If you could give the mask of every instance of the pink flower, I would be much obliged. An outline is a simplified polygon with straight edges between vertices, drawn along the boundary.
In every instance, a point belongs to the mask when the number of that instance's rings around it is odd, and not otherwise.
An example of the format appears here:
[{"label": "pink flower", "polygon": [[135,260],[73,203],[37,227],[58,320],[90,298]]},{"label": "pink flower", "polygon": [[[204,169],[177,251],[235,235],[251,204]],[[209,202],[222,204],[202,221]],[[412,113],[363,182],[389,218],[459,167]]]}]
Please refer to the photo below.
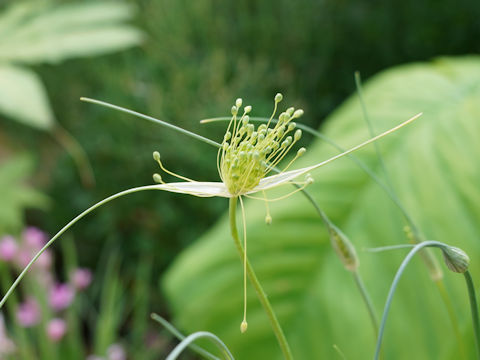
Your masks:
[{"label": "pink flower", "polygon": [[3,237],[0,240],[0,259],[7,261],[11,261],[16,255],[18,250],[18,245],[15,239],[11,236],[8,235]]},{"label": "pink flower", "polygon": [[28,227],[23,231],[22,236],[26,245],[33,250],[37,251],[41,249],[46,243],[48,239],[47,235],[42,231],[39,229],[35,227]]},{"label": "pink flower", "polygon": [[20,325],[24,327],[31,327],[37,324],[40,320],[40,308],[36,300],[32,298],[28,298],[25,302],[21,303],[18,308],[16,314],[17,320]]},{"label": "pink flower", "polygon": [[57,342],[62,339],[65,334],[67,330],[67,326],[65,321],[63,319],[57,318],[53,318],[55,319],[50,320],[48,324],[47,325],[47,334],[48,336],[52,341]]},{"label": "pink flower", "polygon": [[76,290],[81,290],[79,291],[86,289],[90,284],[92,280],[92,274],[90,270],[85,268],[78,268],[76,269],[75,269],[71,276],[71,281]]},{"label": "pink flower", "polygon": [[72,302],[74,298],[75,294],[74,289],[70,285],[66,284],[55,284],[50,290],[49,299],[49,303],[52,309],[59,311],[64,309],[68,307]]},{"label": "pink flower", "polygon": [[[28,265],[28,264],[33,258],[36,252],[29,249],[21,249],[17,254],[16,261],[17,265],[22,269]],[[52,254],[50,250],[45,250],[42,254],[33,265],[38,268],[47,270],[51,267],[52,261]]]},{"label": "pink flower", "polygon": [[127,358],[126,353],[122,345],[118,344],[112,344],[107,350],[107,356],[108,360],[126,360]]}]

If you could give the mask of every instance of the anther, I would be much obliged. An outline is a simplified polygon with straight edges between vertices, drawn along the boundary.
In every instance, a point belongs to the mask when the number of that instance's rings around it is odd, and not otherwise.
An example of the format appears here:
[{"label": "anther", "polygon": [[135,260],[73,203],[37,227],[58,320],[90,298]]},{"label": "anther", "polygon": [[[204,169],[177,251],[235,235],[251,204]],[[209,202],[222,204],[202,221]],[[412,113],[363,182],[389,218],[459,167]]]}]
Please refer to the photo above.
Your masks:
[{"label": "anther", "polygon": [[293,115],[293,118],[297,118],[301,117],[304,113],[305,112],[301,109],[299,109],[295,111]]},{"label": "anther", "polygon": [[163,183],[163,181],[161,175],[158,174],[158,173],[154,173],[156,174],[153,174],[153,178],[154,182],[159,183]]},{"label": "anther", "polygon": [[302,131],[299,129],[297,129],[294,135],[294,140],[296,141],[300,140],[300,139],[302,135]]}]

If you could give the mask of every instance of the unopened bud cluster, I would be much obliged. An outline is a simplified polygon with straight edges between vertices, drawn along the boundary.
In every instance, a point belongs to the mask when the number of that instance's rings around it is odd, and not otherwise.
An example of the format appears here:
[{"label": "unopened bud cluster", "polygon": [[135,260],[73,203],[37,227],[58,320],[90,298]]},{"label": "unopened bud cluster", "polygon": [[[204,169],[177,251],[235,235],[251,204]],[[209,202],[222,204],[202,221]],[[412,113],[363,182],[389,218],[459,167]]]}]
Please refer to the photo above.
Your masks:
[{"label": "unopened bud cluster", "polygon": [[[292,107],[281,113],[274,126],[270,128],[271,120],[266,124],[262,124],[256,128],[251,122],[248,114],[252,111],[252,106],[245,106],[241,115],[242,99],[237,99],[231,110],[232,117],[222,143],[221,154],[218,166],[220,176],[230,193],[235,196],[245,194],[257,186],[261,180],[280,162],[302,135],[302,130],[296,129],[296,125],[293,120],[303,115],[303,109],[296,110]],[[278,93],[275,97],[275,110],[277,105],[284,97]],[[305,149],[301,148],[297,153],[297,158],[305,153]],[[271,121],[275,114],[274,110]]]},{"label": "unopened bud cluster", "polygon": [[442,251],[444,259],[446,265],[451,271],[459,273],[465,273],[468,269],[470,260],[468,256],[462,249],[455,247],[449,246],[445,246],[447,247],[442,247]]}]

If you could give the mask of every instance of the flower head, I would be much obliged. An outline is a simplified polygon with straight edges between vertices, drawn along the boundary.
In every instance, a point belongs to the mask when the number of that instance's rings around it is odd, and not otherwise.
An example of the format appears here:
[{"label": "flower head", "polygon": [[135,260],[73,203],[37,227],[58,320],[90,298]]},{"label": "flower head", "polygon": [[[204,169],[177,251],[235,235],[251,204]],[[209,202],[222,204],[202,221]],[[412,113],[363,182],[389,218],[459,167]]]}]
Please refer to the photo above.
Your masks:
[{"label": "flower head", "polygon": [[59,311],[64,309],[68,307],[72,302],[74,298],[75,294],[74,289],[70,285],[66,284],[56,284],[50,289],[49,298],[49,303],[52,309]]},{"label": "flower head", "polygon": [[8,235],[3,237],[0,240],[0,259],[6,261],[10,261],[14,259],[18,251],[18,246],[19,248],[17,241],[11,236]]},{"label": "flower head", "polygon": [[54,341],[52,342],[57,342],[62,339],[65,334],[67,330],[67,326],[66,321],[60,318],[55,318],[51,320],[50,320],[48,324],[47,325],[47,334],[50,340]]},{"label": "flower head", "polygon": [[37,324],[40,320],[41,314],[39,305],[36,300],[32,298],[28,298],[25,302],[21,303],[18,308],[16,313],[16,317],[19,324],[24,327],[31,327]]}]

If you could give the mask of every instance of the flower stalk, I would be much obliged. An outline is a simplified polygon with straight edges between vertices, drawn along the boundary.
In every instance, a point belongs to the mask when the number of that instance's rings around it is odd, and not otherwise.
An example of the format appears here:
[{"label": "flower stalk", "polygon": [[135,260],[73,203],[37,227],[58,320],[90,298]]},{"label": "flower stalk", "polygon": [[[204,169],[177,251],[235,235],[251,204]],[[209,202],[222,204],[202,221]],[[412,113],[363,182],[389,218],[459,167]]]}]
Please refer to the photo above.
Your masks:
[{"label": "flower stalk", "polygon": [[293,358],[289,345],[283,331],[265,292],[258,279],[251,265],[246,256],[238,234],[236,219],[237,197],[232,197],[229,202],[229,215],[231,234],[238,252],[241,259],[246,265],[246,273],[257,294],[258,298],[264,309],[270,321],[273,330],[282,351],[283,355],[286,360],[292,360]]}]

